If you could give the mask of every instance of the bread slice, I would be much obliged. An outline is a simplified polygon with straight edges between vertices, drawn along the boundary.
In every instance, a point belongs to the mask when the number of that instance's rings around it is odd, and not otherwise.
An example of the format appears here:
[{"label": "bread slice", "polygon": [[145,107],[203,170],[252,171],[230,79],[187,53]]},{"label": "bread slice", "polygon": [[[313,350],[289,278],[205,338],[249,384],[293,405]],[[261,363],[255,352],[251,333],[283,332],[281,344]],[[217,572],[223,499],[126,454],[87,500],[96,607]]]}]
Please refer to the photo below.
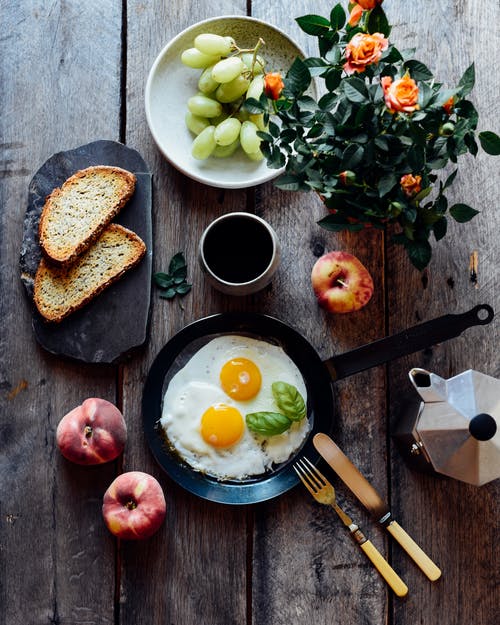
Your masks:
[{"label": "bread slice", "polygon": [[63,319],[89,302],[104,289],[110,285],[141,260],[146,251],[146,246],[138,235],[118,224],[110,224],[91,247],[85,252],[69,267],[58,267],[50,264],[46,259],[42,258],[36,273],[34,285],[34,302],[41,315],[48,321],[59,322]]},{"label": "bread slice", "polygon": [[54,190],[46,199],[39,222],[39,242],[44,253],[54,264],[67,265],[89,247],[129,200],[135,189],[136,177],[131,173],[118,167],[106,166],[94,166],[79,171],[65,181],[61,187]]}]

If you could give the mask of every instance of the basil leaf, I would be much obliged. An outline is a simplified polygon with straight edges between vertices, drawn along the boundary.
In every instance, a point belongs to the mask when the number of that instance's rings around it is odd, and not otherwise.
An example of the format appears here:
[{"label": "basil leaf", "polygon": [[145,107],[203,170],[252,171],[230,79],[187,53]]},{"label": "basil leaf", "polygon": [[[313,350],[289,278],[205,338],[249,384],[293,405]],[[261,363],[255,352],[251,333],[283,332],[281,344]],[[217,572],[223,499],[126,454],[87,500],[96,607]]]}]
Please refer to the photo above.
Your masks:
[{"label": "basil leaf", "polygon": [[279,381],[272,384],[272,392],[277,405],[284,415],[293,421],[300,421],[305,417],[307,412],[304,400],[296,387],[285,382]]},{"label": "basil leaf", "polygon": [[246,414],[245,418],[248,429],[253,432],[265,436],[271,436],[280,434],[288,430],[292,422],[288,417],[282,414],[271,412],[258,412]]}]

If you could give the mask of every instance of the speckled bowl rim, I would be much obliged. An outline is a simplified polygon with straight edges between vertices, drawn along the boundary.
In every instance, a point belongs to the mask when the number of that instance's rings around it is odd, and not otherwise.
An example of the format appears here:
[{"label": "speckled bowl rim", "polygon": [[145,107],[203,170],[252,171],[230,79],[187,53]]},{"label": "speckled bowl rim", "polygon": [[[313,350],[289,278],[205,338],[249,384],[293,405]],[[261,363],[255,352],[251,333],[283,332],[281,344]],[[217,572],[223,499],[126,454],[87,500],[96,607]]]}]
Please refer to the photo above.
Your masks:
[{"label": "speckled bowl rim", "polygon": [[[177,169],[192,179],[208,185],[220,188],[237,189],[255,186],[273,179],[283,172],[283,168],[277,169],[269,168],[265,160],[255,163],[241,153],[229,159],[221,159],[211,158],[206,161],[196,161],[190,154],[190,148],[193,137],[185,127],[184,119],[187,98],[196,93],[196,82],[202,70],[192,70],[182,65],[180,58],[180,52],[187,47],[191,47],[195,36],[203,32],[222,32],[233,35],[239,45],[247,45],[233,29],[224,27],[224,23],[238,21],[243,31],[250,24],[257,31],[261,28],[264,32],[256,34],[254,42],[259,35],[265,40],[266,33],[271,33],[280,40],[280,45],[262,49],[262,55],[265,59],[268,70],[286,72],[296,57],[305,58],[305,53],[286,33],[279,28],[256,18],[247,16],[229,15],[204,20],[196,23],[183,30],[165,45],[154,61],[148,76],[145,91],[145,107],[147,123],[156,145],[165,158]],[[165,78],[164,92],[159,91],[162,87],[162,76],[167,67],[172,69],[170,84]],[[173,89],[171,84],[179,74],[181,80],[177,81],[178,89]],[[159,111],[160,106],[159,101],[164,101],[164,113]]]}]

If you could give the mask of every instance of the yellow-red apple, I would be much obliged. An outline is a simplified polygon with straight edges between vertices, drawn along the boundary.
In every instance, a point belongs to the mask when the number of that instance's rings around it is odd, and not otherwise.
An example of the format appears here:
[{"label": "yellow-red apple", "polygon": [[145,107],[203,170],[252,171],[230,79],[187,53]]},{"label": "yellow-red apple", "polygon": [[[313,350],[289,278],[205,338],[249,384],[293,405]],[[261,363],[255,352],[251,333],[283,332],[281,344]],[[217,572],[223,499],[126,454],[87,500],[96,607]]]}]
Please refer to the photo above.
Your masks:
[{"label": "yellow-red apple", "polygon": [[345,313],[358,310],[367,304],[373,293],[374,287],[371,275],[361,262],[354,255],[341,251],[332,251],[319,258],[312,269],[311,278],[313,289],[320,306],[332,313]]},{"label": "yellow-red apple", "polygon": [[123,451],[127,436],[126,424],[122,414],[115,405],[103,399],[97,398],[88,398],[79,406],[73,409],[62,418],[58,425],[56,433],[56,442],[63,456],[73,462],[83,465],[93,465],[108,462],[118,457]]},{"label": "yellow-red apple", "polygon": [[157,480],[151,475],[138,471],[131,471],[119,475],[111,484],[104,495],[102,511],[105,522],[110,532],[121,539],[130,540],[142,540],[150,537],[158,530],[164,520],[166,512],[166,505],[163,491]]}]

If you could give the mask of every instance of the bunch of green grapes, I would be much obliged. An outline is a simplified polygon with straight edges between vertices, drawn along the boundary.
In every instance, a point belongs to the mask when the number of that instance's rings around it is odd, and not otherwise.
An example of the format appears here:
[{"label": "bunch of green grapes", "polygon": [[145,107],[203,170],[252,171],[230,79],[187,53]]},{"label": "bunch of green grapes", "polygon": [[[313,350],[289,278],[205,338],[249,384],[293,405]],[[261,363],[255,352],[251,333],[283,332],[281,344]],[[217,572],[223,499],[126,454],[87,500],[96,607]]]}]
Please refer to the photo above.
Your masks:
[{"label": "bunch of green grapes", "polygon": [[206,33],[198,35],[194,41],[194,47],[184,51],[181,56],[181,61],[188,67],[203,70],[198,81],[198,93],[189,98],[187,103],[188,109],[185,119],[187,128],[196,136],[192,146],[192,157],[202,160],[211,156],[218,157],[230,157],[240,146],[249,158],[256,161],[264,159],[260,147],[261,139],[256,132],[266,129],[262,114],[249,114],[242,106],[246,98],[254,98],[258,100],[264,89],[264,61],[257,51],[263,41],[259,40],[255,48],[249,50],[239,49],[232,37]]}]

